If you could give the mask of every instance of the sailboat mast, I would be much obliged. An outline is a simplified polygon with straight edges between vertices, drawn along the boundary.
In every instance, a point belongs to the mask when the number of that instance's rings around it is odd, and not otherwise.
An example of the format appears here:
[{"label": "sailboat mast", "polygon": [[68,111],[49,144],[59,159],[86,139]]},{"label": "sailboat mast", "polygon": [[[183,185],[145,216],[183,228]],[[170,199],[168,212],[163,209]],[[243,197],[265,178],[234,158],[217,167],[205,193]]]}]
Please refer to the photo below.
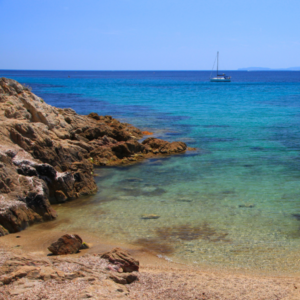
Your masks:
[{"label": "sailboat mast", "polygon": [[217,76],[218,74],[218,70],[219,56],[219,50],[217,53]]}]

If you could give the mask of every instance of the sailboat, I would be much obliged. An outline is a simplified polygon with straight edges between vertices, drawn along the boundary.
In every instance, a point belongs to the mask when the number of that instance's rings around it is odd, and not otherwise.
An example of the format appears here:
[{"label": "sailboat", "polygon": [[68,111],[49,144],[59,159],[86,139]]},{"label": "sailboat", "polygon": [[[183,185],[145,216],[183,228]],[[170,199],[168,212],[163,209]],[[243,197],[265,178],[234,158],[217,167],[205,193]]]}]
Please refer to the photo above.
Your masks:
[{"label": "sailboat", "polygon": [[210,80],[212,82],[231,82],[231,77],[224,74],[218,74],[219,56],[219,52],[217,52],[217,76],[215,77],[211,77]]}]

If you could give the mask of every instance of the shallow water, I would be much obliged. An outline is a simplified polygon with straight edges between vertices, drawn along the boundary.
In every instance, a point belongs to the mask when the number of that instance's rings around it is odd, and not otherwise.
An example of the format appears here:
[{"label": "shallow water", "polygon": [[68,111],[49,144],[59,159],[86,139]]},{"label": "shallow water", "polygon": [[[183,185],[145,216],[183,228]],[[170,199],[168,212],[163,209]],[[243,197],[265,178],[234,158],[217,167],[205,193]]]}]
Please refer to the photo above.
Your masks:
[{"label": "shallow water", "polygon": [[[230,72],[234,82],[222,84],[208,82],[209,72],[47,72],[2,71],[0,75],[16,79],[33,87],[33,91],[44,98],[50,104],[61,107],[70,107],[83,114],[93,111],[114,116],[147,130],[154,131],[155,136],[169,140],[184,140],[190,147],[197,147],[197,151],[165,158],[152,159],[130,167],[96,169],[99,191],[96,195],[80,199],[56,207],[59,217],[56,228],[73,229],[84,228],[105,237],[142,246],[170,259],[187,263],[216,265],[244,269],[293,273],[299,271],[300,229],[300,158],[299,154],[300,146],[300,72]],[[157,214],[159,219],[143,219],[142,214]]]}]

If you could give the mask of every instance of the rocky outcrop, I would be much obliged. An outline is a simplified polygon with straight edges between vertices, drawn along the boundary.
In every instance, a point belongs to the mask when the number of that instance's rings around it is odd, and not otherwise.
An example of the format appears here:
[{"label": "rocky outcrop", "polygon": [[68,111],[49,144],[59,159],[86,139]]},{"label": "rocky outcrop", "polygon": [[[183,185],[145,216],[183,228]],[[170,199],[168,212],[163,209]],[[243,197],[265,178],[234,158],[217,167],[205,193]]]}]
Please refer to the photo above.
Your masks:
[{"label": "rocky outcrop", "polygon": [[[50,203],[60,203],[97,192],[97,187],[94,180],[93,165],[110,166],[133,163],[153,156],[179,153],[186,151],[186,145],[180,141],[171,143],[150,137],[142,143],[137,141],[143,136],[141,131],[132,125],[120,122],[109,116],[100,116],[94,112],[86,116],[78,115],[74,110],[56,108],[49,105],[21,84],[11,79],[1,78],[0,83],[0,194],[0,225],[10,232],[17,232],[36,222],[51,220],[56,217],[56,212],[51,208]],[[0,230],[0,235],[7,231]]]},{"label": "rocky outcrop", "polygon": [[[0,264],[0,299],[84,299],[88,298],[101,299],[131,299],[127,286],[138,279],[138,273],[119,273],[114,270],[115,266],[100,257],[102,255],[88,254],[80,257],[62,256],[59,257],[55,256],[42,257],[35,253],[30,255],[13,253],[9,250],[2,258]],[[0,253],[3,254],[3,248]]]},{"label": "rocky outcrop", "polygon": [[82,245],[82,240],[78,235],[74,234],[75,235],[65,234],[55,242],[51,244],[48,248],[49,251],[56,255],[60,255],[77,253],[78,252]]}]

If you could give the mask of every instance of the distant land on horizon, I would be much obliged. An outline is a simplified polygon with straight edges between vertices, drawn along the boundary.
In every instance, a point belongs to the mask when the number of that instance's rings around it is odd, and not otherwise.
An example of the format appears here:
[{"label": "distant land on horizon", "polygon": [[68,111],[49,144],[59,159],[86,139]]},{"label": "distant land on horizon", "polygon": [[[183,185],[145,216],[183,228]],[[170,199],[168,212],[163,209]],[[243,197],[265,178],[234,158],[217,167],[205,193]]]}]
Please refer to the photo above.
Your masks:
[{"label": "distant land on horizon", "polygon": [[275,69],[260,67],[249,67],[245,68],[239,68],[238,71],[300,71],[300,67],[281,68]]}]

